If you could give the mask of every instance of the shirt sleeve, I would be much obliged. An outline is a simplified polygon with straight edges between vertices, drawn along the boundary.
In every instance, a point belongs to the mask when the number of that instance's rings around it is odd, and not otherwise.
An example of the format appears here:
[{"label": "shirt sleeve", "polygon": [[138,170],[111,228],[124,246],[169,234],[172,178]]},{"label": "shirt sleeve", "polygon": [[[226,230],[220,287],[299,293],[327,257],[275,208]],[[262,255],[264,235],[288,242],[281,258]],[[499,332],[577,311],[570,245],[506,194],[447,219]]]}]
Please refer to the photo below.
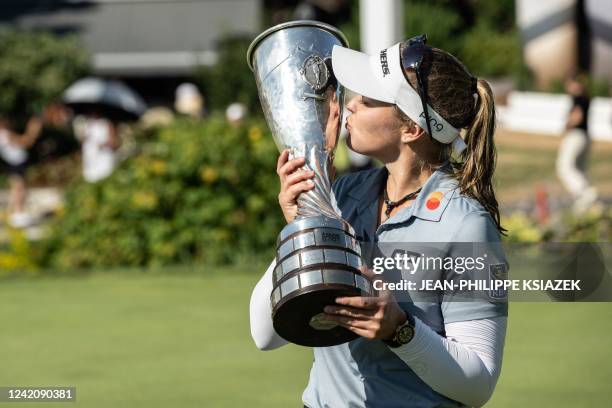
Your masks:
[{"label": "shirt sleeve", "polygon": [[[457,231],[449,241],[447,256],[455,260],[459,260],[468,258],[477,259],[481,262],[483,268],[474,267],[469,270],[463,270],[457,267],[453,270],[445,271],[447,280],[476,282],[477,281],[490,283],[497,279],[506,279],[509,267],[502,246],[498,231],[489,214],[485,211],[469,212],[458,225]],[[457,290],[444,293],[441,306],[441,310],[445,324],[449,323],[490,318],[508,316],[507,294],[499,291],[480,290],[471,292],[473,297],[465,296],[467,291],[461,293]]]},{"label": "shirt sleeve", "polygon": [[273,261],[272,262],[253,290],[250,301],[250,321],[251,335],[257,347],[261,350],[273,350],[289,343],[275,332],[273,325],[270,297],[273,288],[272,279],[272,274],[277,262]]},{"label": "shirt sleeve", "polygon": [[501,371],[504,344],[507,325],[507,317],[496,317],[496,318],[467,321],[445,324],[446,338],[441,336],[416,317],[415,335],[411,342],[398,348],[390,349],[404,362],[427,384],[437,392],[449,398],[471,407],[479,407],[484,405],[492,395]]}]

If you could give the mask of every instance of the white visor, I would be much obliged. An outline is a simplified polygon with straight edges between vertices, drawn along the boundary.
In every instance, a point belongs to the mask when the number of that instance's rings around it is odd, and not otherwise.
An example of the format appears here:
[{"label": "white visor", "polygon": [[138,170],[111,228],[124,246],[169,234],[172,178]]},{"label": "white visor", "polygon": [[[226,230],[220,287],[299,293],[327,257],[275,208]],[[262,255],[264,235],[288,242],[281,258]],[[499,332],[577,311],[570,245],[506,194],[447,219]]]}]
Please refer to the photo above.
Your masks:
[{"label": "white visor", "polygon": [[[339,82],[345,87],[366,97],[388,103],[396,104],[404,113],[420,127],[427,132],[427,124],[420,96],[410,85],[403,74],[400,59],[400,44],[398,43],[373,55],[368,55],[364,53],[335,45],[332,52],[332,64],[334,73]],[[452,144],[454,152],[461,153],[466,147],[459,131],[449,123],[429,105],[427,105],[432,137],[442,143],[447,144]]]}]

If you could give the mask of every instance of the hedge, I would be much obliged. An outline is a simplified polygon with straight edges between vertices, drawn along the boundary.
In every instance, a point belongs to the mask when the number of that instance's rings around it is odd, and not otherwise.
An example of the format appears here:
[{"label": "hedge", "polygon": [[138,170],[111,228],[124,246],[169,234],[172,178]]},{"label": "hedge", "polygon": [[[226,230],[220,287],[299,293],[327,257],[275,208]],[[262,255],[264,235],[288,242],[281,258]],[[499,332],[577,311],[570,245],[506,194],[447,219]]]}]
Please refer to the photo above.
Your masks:
[{"label": "hedge", "polygon": [[275,171],[278,152],[263,122],[257,120],[238,127],[229,126],[223,118],[214,116],[203,122],[179,121],[167,127],[155,129],[145,135],[140,153],[124,162],[111,177],[96,184],[75,183],[66,191],[66,204],[63,213],[55,222],[44,255],[43,264],[63,268],[142,265],[155,266],[184,262],[227,263],[249,255],[265,253],[272,257],[275,240],[284,222],[277,203],[279,184]]}]

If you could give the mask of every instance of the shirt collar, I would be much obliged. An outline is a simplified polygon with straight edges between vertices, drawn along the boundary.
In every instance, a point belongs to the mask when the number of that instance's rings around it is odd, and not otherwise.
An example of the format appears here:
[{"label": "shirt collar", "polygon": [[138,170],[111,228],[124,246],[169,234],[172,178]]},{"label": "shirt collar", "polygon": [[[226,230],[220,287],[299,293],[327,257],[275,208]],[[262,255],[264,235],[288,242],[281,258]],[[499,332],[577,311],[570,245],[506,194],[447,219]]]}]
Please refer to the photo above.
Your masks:
[{"label": "shirt collar", "polygon": [[411,214],[421,219],[432,221],[439,221],[455,193],[458,185],[457,181],[452,176],[452,169],[449,162],[447,162],[432,174],[423,187],[421,192],[411,207]]},{"label": "shirt collar", "polygon": [[[412,205],[389,219],[389,222],[383,224],[393,224],[406,221],[413,216],[426,220],[433,221],[440,221],[441,217],[455,193],[457,186],[457,181],[451,175],[452,170],[449,162],[447,162],[431,175],[424,185],[420,194]],[[387,170],[383,167],[373,171],[371,176],[366,179],[362,184],[348,192],[347,195],[354,199],[359,201],[358,212],[361,213],[367,209],[373,200],[378,200],[386,175]]]}]

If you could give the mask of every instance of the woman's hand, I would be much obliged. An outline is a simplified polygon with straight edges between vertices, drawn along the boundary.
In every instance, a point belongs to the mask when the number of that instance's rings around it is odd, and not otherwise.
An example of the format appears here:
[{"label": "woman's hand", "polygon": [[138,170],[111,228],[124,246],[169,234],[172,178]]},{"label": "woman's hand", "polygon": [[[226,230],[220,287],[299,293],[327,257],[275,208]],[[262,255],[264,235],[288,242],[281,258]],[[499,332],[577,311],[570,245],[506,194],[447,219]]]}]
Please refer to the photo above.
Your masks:
[{"label": "woman's hand", "polygon": [[[400,307],[390,291],[379,291],[379,296],[375,297],[341,297],[336,299],[336,305],[325,307],[326,319],[335,322],[360,336],[368,339],[391,340],[394,336],[397,328],[407,320],[407,315]],[[380,280],[382,276],[373,276],[371,280]]]},{"label": "woman's hand", "polygon": [[277,173],[280,178],[280,182],[281,186],[278,198],[280,206],[287,223],[292,222],[297,215],[297,198],[302,192],[310,190],[314,188],[314,182],[310,179],[314,178],[314,171],[303,171],[299,170],[305,163],[305,158],[296,158],[289,161],[289,150],[285,149],[280,155],[277,164]]}]

